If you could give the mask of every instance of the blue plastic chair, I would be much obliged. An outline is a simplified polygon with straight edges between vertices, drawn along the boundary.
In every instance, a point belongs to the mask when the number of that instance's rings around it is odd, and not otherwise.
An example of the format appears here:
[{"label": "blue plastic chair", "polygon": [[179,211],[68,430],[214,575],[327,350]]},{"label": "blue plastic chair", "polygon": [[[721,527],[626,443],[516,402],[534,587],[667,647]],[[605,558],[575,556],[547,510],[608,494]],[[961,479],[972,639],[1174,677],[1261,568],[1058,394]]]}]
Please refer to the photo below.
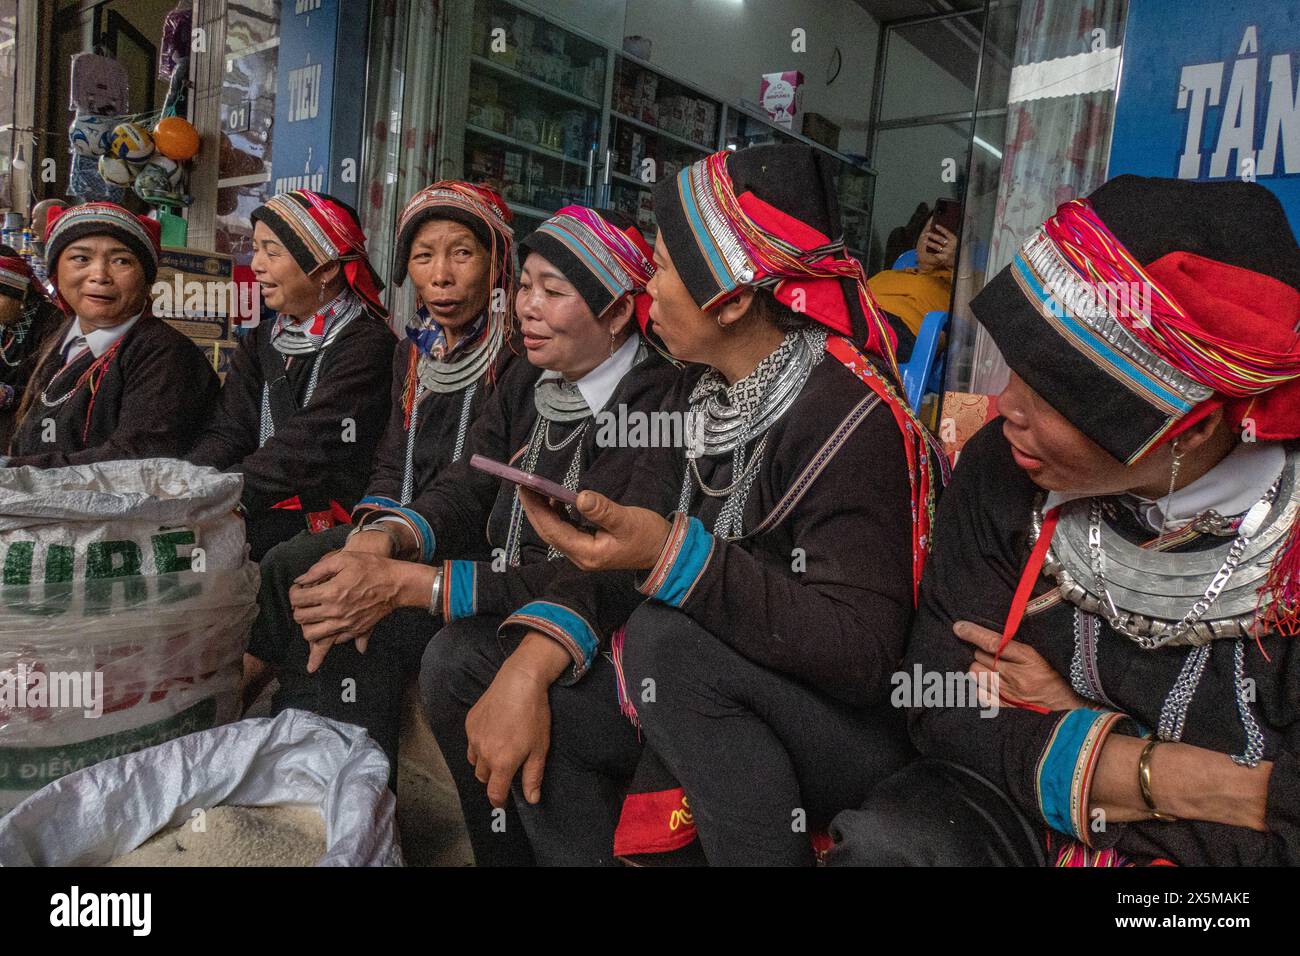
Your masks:
[{"label": "blue plastic chair", "polygon": [[895,270],[901,270],[909,268],[915,268],[918,263],[918,256],[915,249],[909,249],[901,254],[895,261],[892,268]]},{"label": "blue plastic chair", "polygon": [[939,341],[948,321],[949,315],[946,311],[931,311],[924,316],[909,361],[901,366],[906,397],[914,411],[919,411],[922,399],[926,393],[942,391],[942,363],[937,360]]}]

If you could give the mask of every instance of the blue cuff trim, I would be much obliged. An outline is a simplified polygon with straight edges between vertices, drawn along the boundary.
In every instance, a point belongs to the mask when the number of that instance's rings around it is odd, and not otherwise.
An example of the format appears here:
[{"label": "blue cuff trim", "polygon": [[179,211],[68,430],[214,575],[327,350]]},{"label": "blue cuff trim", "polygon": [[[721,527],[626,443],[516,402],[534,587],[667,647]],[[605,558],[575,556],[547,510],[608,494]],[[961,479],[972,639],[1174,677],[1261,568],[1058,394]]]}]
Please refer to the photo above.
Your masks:
[{"label": "blue cuff trim", "polygon": [[428,563],[432,561],[435,549],[435,538],[432,528],[424,518],[412,509],[400,507],[395,507],[387,510],[391,513],[401,515],[411,526],[416,532],[420,540],[421,550],[421,563]]},{"label": "blue cuff trim", "polygon": [[537,623],[544,623],[551,626],[537,628],[549,632],[560,631],[579,650],[583,658],[582,671],[585,672],[590,666],[599,645],[596,634],[584,619],[564,606],[544,601],[532,601],[520,608],[511,615],[511,619],[530,618]]},{"label": "blue cuff trim", "polygon": [[476,562],[467,560],[453,560],[447,562],[449,580],[443,583],[449,587],[447,623],[472,616],[476,613],[476,582],[477,566]]},{"label": "blue cuff trim", "polygon": [[1078,838],[1076,809],[1073,805],[1075,797],[1076,770],[1085,745],[1095,724],[1109,718],[1111,713],[1082,708],[1071,711],[1059,721],[1040,761],[1038,773],[1038,795],[1040,807],[1046,821],[1054,830]]},{"label": "blue cuff trim", "polygon": [[691,517],[681,547],[658,588],[648,596],[678,609],[684,603],[707,565],[714,546],[714,536],[708,532],[698,518]]},{"label": "blue cuff trim", "polygon": [[395,509],[400,507],[400,502],[384,496],[371,496],[369,495],[362,498],[354,507],[354,511],[365,506],[369,506],[381,508],[391,508]]}]

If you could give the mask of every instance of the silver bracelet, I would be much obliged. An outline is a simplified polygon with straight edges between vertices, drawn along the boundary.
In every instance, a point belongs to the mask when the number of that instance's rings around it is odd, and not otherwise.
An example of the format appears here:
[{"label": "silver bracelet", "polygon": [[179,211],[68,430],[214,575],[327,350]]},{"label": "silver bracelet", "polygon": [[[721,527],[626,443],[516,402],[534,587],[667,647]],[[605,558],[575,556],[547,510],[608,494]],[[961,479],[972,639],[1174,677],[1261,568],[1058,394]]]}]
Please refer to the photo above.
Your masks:
[{"label": "silver bracelet", "polygon": [[443,571],[440,567],[436,572],[434,580],[431,589],[430,601],[428,610],[431,615],[436,616],[441,616],[441,605],[440,601],[443,582]]}]

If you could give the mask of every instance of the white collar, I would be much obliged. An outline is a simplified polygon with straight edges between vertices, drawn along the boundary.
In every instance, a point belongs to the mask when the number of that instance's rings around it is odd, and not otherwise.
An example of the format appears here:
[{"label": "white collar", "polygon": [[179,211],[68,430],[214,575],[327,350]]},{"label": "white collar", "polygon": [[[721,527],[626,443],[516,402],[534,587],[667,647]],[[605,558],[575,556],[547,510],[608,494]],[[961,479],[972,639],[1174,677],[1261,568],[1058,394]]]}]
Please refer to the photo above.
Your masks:
[{"label": "white collar", "polygon": [[[634,363],[639,343],[639,335],[633,334],[611,355],[600,364],[579,379],[575,383],[588,407],[593,414],[603,409],[611,397],[618,384],[631,368]],[[560,372],[548,371],[543,374],[542,379],[561,377]]]},{"label": "white collar", "polygon": [[74,338],[84,338],[89,349],[95,358],[99,358],[116,342],[126,335],[143,315],[143,310],[127,321],[112,327],[95,329],[88,333],[83,333],[79,317],[74,318],[61,344],[61,349],[65,349]]},{"label": "white collar", "polygon": [[[1282,471],[1286,458],[1284,447],[1278,442],[1239,442],[1227,456],[1199,478],[1169,495],[1153,500],[1133,496],[1136,513],[1151,530],[1158,531],[1164,526],[1169,530],[1176,530],[1206,511],[1213,510],[1225,518],[1241,515],[1262,498]],[[1044,512],[1072,500],[1090,496],[1078,493],[1049,492],[1044,507]]]}]

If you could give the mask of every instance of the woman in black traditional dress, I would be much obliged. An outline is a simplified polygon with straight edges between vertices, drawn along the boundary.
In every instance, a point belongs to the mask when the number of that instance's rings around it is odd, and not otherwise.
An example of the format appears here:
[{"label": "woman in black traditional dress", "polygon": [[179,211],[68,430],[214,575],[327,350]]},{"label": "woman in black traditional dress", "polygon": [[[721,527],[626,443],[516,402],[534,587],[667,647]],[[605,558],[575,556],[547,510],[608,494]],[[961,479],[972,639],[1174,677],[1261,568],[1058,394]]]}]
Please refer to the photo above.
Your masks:
[{"label": "woman in black traditional dress", "polygon": [[158,267],[160,227],[156,221],[135,215],[112,203],[91,203],[50,212],[46,238],[47,261],[59,304],[69,316],[34,372],[20,406],[5,465],[56,467],[111,460],[185,456],[195,439],[220,387],[215,372],[194,343],[151,313],[149,295]]},{"label": "woman in black traditional dress", "polygon": [[317,533],[348,522],[350,509],[361,499],[387,419],[393,338],[379,293],[383,286],[367,258],[364,234],[353,209],[332,197],[303,190],[276,195],[252,212],[254,253],[252,265],[263,299],[278,315],[245,335],[234,355],[218,403],[190,457],[191,462],[241,474],[251,558],[259,561],[270,548],[304,530]]},{"label": "woman in black traditional dress", "polygon": [[[465,722],[471,759],[493,802],[504,804],[517,767],[525,767],[513,798],[540,862],[593,864],[683,847],[699,835],[710,863],[802,863],[814,859],[810,835],[905,761],[910,752],[901,723],[884,702],[911,617],[937,479],[923,431],[899,398],[889,324],[870,299],[860,265],[845,254],[831,172],[810,149],[780,146],[718,153],[657,186],[653,327],[676,358],[703,366],[678,385],[663,407],[687,423],[685,443],[643,450],[624,489],[599,487],[578,496],[577,511],[600,530],[588,535],[526,491],[529,518],[540,535],[578,566],[506,620],[502,634],[536,649],[525,676],[482,667],[487,651],[468,642],[436,642],[425,656],[425,686],[455,688],[451,698],[425,693],[436,733],[448,735]],[[646,765],[636,730],[618,710],[637,717],[657,768]],[[569,687],[556,682],[566,671],[583,679]]]},{"label": "woman in black traditional dress", "polygon": [[[632,452],[603,434],[596,415],[645,415],[657,408],[679,372],[641,334],[648,305],[643,291],[650,272],[650,250],[629,221],[581,207],[565,207],[521,243],[526,255],[514,307],[527,360],[513,362],[466,435],[463,454],[404,505],[378,506],[361,516],[353,540],[370,539],[366,554],[348,548],[325,557],[298,579],[288,594],[308,650],[302,670],[280,676],[295,689],[284,701],[367,726],[396,763],[397,715],[405,678],[415,673],[384,648],[494,638],[502,618],[529,600],[563,564],[536,536],[524,517],[515,486],[469,466],[473,454],[507,462],[573,489],[592,481],[620,483],[627,480]],[[483,810],[466,808],[471,832],[490,826],[490,809],[480,795]],[[339,700],[340,680],[355,680],[355,701]],[[523,840],[517,823],[511,833]]]},{"label": "woman in black traditional dress", "polygon": [[983,701],[913,701],[911,736],[926,757],[878,787],[863,808],[838,817],[832,862],[900,865],[1231,865],[1300,863],[1300,521],[1300,457],[1300,252],[1282,206],[1265,187],[1243,182],[1201,183],[1122,176],[1057,210],[971,305],[1004,354],[1013,374],[997,405],[1002,417],[969,440],[942,506],[905,673],[977,676],[988,690]]}]

